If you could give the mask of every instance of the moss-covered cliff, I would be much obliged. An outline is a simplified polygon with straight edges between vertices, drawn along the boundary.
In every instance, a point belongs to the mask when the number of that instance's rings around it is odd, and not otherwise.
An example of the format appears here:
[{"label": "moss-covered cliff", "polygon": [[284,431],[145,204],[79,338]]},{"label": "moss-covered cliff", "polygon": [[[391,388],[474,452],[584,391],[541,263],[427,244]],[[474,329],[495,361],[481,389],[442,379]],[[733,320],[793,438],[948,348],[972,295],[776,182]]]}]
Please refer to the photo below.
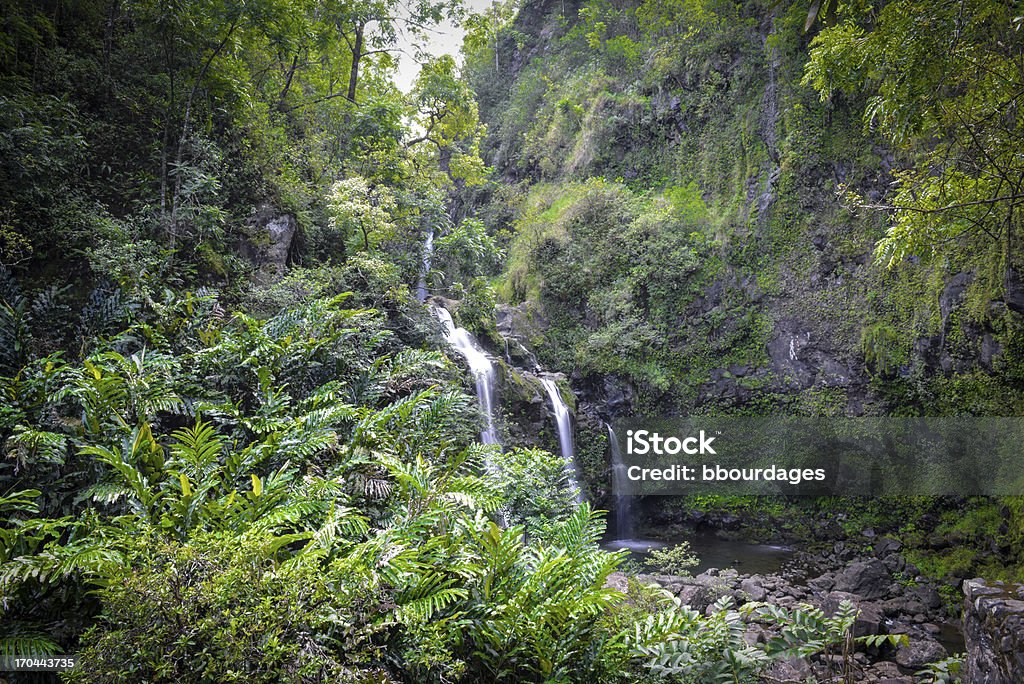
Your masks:
[{"label": "moss-covered cliff", "polygon": [[608,376],[633,389],[633,413],[781,410],[808,414],[1017,414],[1022,398],[1021,312],[1024,296],[1013,255],[1004,258],[1000,241],[963,239],[938,259],[908,258],[890,269],[877,262],[872,252],[890,224],[888,213],[852,209],[855,198],[880,204],[892,195],[896,175],[914,162],[910,151],[896,149],[862,123],[868,92],[839,94],[824,101],[805,79],[812,33],[803,32],[808,9],[801,4],[761,2],[612,3],[592,2],[525,2],[517,16],[468,57],[469,71],[489,131],[487,157],[506,183],[480,200],[494,222],[506,226],[509,258],[498,288],[502,297],[543,322],[531,340],[543,364],[572,373],[577,386],[599,403]]}]

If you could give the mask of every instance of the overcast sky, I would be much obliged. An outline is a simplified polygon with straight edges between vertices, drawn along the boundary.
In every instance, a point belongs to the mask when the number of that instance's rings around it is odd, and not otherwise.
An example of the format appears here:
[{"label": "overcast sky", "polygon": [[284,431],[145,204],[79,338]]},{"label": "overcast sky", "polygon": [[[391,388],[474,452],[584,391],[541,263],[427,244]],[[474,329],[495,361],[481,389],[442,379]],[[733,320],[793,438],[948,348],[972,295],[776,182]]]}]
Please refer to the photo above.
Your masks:
[{"label": "overcast sky", "polygon": [[[426,48],[431,54],[438,55],[447,53],[455,56],[457,60],[464,33],[460,27],[455,27],[446,22],[430,33]],[[395,81],[399,88],[404,92],[409,91],[419,71],[419,66],[413,58],[412,50],[408,49],[399,55],[399,66]],[[463,0],[469,10],[479,12],[491,5],[492,0]],[[403,48],[407,48],[408,44],[399,39]]]}]

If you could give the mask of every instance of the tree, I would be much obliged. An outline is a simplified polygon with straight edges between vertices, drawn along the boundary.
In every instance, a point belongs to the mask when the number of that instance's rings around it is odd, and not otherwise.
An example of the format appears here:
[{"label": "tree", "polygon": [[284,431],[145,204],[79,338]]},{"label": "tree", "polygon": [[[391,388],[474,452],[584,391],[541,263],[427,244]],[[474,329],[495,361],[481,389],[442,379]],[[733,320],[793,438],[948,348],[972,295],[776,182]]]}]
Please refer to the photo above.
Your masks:
[{"label": "tree", "polygon": [[449,55],[441,55],[424,64],[414,86],[412,99],[415,110],[415,123],[420,133],[405,143],[418,156],[420,169],[439,169],[453,184],[474,185],[482,183],[488,171],[479,155],[480,141],[486,129],[479,121],[478,108],[471,88],[459,75],[454,59]]},{"label": "tree", "polygon": [[385,186],[372,187],[362,177],[353,177],[338,182],[333,186],[328,202],[330,214],[329,223],[336,233],[344,239],[352,251],[358,251],[360,247],[364,251],[369,251],[383,240],[393,234],[395,226],[392,220],[392,213],[395,208],[395,200],[389,189]]},{"label": "tree", "polygon": [[398,51],[400,34],[407,33],[416,42],[429,29],[447,18],[453,19],[462,16],[461,0],[416,0],[407,4],[398,0],[358,0],[354,2],[332,3],[328,10],[329,19],[347,46],[350,56],[348,79],[343,97],[356,104],[360,74],[360,68],[366,58],[376,55],[387,55]]},{"label": "tree", "polygon": [[877,244],[876,255],[891,267],[911,255],[951,254],[959,244],[968,252],[975,249],[988,255],[989,264],[999,263],[1005,278],[1016,263],[1015,243],[1024,204],[1024,158],[1019,154],[1024,122],[1019,112],[1024,89],[1024,45],[1012,5],[991,0],[933,3],[916,0],[896,0],[878,11],[846,9],[840,24],[824,30],[814,39],[804,81],[818,90],[825,101],[841,93],[852,100],[865,92],[869,94],[863,114],[865,128],[882,134],[906,162],[895,174],[897,188],[889,203],[869,203],[853,196],[855,205],[887,212],[893,217],[888,235]]},{"label": "tree", "polygon": [[519,0],[507,0],[501,1],[497,0],[482,12],[471,14],[463,23],[465,34],[463,48],[464,54],[468,57],[472,56],[479,59],[486,52],[491,53],[490,57],[493,57],[494,71],[496,77],[500,74],[499,39],[503,31],[509,27],[514,19],[518,10]]}]

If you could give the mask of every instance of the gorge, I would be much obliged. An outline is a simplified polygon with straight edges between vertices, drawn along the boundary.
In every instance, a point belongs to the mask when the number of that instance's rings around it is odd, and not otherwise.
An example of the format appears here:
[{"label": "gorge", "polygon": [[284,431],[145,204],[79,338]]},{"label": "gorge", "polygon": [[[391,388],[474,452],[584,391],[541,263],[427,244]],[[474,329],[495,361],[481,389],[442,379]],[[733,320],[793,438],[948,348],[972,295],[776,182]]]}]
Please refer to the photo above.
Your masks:
[{"label": "gorge", "polygon": [[[1024,18],[1015,4],[996,0],[629,0],[119,1],[4,0],[0,53],[0,682],[59,681],[659,684],[739,683],[1014,684],[1024,679],[1024,456],[1024,286],[1020,228],[1024,213]],[[724,420],[748,421],[760,481],[781,448],[765,490],[627,490],[620,485],[642,442],[687,465],[705,453],[720,466],[739,432],[698,431]],[[797,436],[760,427],[783,417],[801,424]],[[834,490],[817,490],[802,468],[822,468]],[[420,71],[411,85],[395,68],[414,56]],[[59,672],[24,672],[18,662],[53,662]],[[889,421],[903,421],[922,441],[905,441]],[[452,26],[460,46],[430,40]],[[675,441],[652,438],[688,421]],[[919,487],[942,480],[941,496]]]}]

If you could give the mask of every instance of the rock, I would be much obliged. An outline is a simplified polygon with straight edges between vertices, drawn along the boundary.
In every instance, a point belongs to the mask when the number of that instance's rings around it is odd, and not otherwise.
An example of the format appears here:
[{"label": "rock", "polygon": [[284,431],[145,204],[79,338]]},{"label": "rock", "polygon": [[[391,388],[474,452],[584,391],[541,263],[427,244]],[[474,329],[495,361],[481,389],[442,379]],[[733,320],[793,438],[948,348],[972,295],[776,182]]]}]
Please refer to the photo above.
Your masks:
[{"label": "rock", "polygon": [[774,333],[774,337],[767,343],[767,350],[773,369],[779,377],[786,378],[788,385],[798,387],[809,387],[813,382],[814,374],[811,366],[806,363],[802,350],[811,344],[812,332],[803,329],[803,324],[793,319],[783,319],[777,323]]},{"label": "rock", "polygon": [[634,392],[631,384],[613,375],[605,376],[604,383],[604,390],[607,397],[606,404],[608,411],[611,415],[617,415],[621,413],[627,413],[630,411],[634,401]]},{"label": "rock", "polygon": [[810,588],[816,592],[823,593],[832,589],[835,585],[835,578],[831,573],[827,573],[810,580],[807,583]]},{"label": "rock", "polygon": [[621,592],[626,592],[628,585],[628,579],[625,573],[615,572],[608,575],[605,580],[604,587],[614,589]]},{"label": "rock", "polygon": [[721,517],[720,524],[723,529],[730,530],[734,530],[738,528],[742,521],[740,517],[732,514],[726,514]]},{"label": "rock", "polygon": [[747,627],[744,633],[743,639],[746,644],[752,646],[759,643],[766,643],[769,637],[769,632],[762,626],[758,624],[752,624]]},{"label": "rock", "polygon": [[923,615],[927,610],[925,606],[921,602],[914,599],[908,599],[904,605],[903,612],[914,615]]},{"label": "rock", "polygon": [[920,669],[929,663],[943,659],[947,655],[946,651],[936,640],[926,639],[912,639],[909,644],[899,647],[895,656],[895,660],[898,665],[908,668]]},{"label": "rock", "polygon": [[1024,279],[1022,279],[1018,271],[1013,269],[1009,269],[1005,292],[1003,300],[1008,308],[1018,313],[1024,314]]},{"label": "rock", "polygon": [[895,663],[888,661],[879,661],[872,665],[870,669],[876,676],[883,679],[888,678],[900,677],[901,674],[899,668]]},{"label": "rock", "polygon": [[974,274],[969,272],[959,272],[949,280],[939,298],[939,306],[941,315],[944,323],[954,309],[960,302],[967,288],[974,279]]},{"label": "rock", "polygon": [[694,610],[700,612],[704,612],[717,598],[716,594],[710,587],[697,584],[690,584],[681,588],[677,595],[683,605],[687,605]]},{"label": "rock", "polygon": [[902,549],[902,543],[897,540],[887,537],[880,537],[874,544],[874,553],[876,557],[883,558],[889,555],[897,552]]},{"label": "rock", "polygon": [[881,559],[883,564],[889,573],[901,572],[905,567],[906,563],[904,557],[897,553],[891,553],[890,555],[886,555]]},{"label": "rock", "polygon": [[296,219],[292,215],[279,212],[269,205],[262,205],[247,222],[248,239],[244,241],[241,247],[241,254],[256,267],[257,271],[254,277],[257,282],[271,282],[281,277],[286,269],[293,239],[297,229]]},{"label": "rock", "polygon": [[929,609],[934,610],[942,607],[942,600],[939,594],[935,588],[930,586],[922,586],[916,588],[912,593],[913,597]]},{"label": "rock", "polygon": [[838,591],[834,591],[829,594],[822,603],[821,608],[828,616],[834,615],[839,609],[842,602],[847,601],[859,611],[854,623],[854,636],[857,637],[884,633],[885,616],[881,607],[877,604],[866,601],[856,595]]},{"label": "rock", "polygon": [[806,660],[799,658],[790,658],[790,659],[778,662],[774,664],[766,670],[764,678],[768,681],[793,682],[804,682],[810,679],[813,681],[813,673],[809,664]]},{"label": "rock", "polygon": [[890,599],[881,603],[882,610],[887,616],[894,617],[898,615],[906,613],[905,609],[908,599],[900,597]]},{"label": "rock", "polygon": [[750,601],[757,602],[763,602],[767,596],[766,590],[760,583],[759,579],[752,577],[741,581],[740,586],[740,591],[744,593]]},{"label": "rock", "polygon": [[836,577],[834,590],[852,593],[867,599],[875,599],[884,597],[887,593],[891,579],[889,573],[881,561],[872,559],[852,563]]},{"label": "rock", "polygon": [[979,578],[963,582],[965,596],[963,620],[966,654],[963,680],[968,684],[1009,684],[1019,681],[1024,669],[1024,600],[1024,585],[1006,585],[1000,582],[989,584]]}]

